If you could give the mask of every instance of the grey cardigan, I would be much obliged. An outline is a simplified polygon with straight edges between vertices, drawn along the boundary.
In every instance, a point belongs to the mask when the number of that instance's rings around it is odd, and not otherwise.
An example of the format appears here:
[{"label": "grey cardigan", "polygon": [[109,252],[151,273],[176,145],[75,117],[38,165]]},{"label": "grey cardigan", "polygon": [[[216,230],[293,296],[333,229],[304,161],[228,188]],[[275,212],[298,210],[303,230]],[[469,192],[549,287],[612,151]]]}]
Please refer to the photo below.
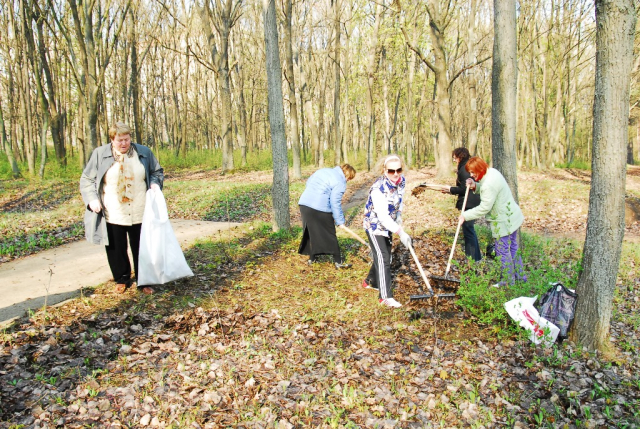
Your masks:
[{"label": "grey cardigan", "polygon": [[[93,152],[81,176],[80,183],[80,191],[86,207],[84,218],[86,239],[93,244],[108,245],[106,226],[104,219],[103,212],[95,213],[89,209],[89,202],[98,199],[103,206],[102,195],[103,179],[106,173],[115,161],[111,151],[112,144],[97,147]],[[151,150],[145,146],[133,143],[140,161],[145,168],[147,189],[155,182],[162,190],[164,177],[162,168]]]}]

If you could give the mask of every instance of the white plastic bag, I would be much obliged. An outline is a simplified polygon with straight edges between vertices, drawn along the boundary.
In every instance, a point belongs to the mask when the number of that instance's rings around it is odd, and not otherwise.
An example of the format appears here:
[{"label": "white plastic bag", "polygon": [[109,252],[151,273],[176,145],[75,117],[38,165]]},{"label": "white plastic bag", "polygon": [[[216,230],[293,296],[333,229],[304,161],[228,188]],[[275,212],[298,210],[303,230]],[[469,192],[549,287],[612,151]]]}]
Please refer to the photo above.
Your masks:
[{"label": "white plastic bag", "polygon": [[139,257],[139,272],[137,276],[137,282],[138,286],[162,284],[185,277],[194,276],[187,263],[170,223],[165,198],[160,190],[149,189],[146,194],[146,201],[141,230]]},{"label": "white plastic bag", "polygon": [[520,297],[507,302],[504,305],[506,310],[513,320],[519,323],[520,326],[529,331],[529,339],[535,344],[542,344],[546,347],[550,347],[555,342],[560,331],[558,327],[541,316],[533,305],[538,296],[532,298],[528,297]]}]

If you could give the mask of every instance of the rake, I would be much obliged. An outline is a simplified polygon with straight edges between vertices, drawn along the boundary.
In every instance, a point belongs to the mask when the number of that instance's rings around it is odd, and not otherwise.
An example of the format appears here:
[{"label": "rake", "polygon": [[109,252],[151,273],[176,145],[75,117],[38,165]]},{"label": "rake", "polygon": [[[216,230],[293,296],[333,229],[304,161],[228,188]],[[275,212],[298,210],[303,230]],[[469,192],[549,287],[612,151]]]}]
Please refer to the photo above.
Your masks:
[{"label": "rake", "polygon": [[439,294],[435,294],[423,269],[413,248],[413,246],[409,246],[409,249],[412,256],[426,285],[428,290],[428,294],[416,295],[411,295],[409,300],[416,300],[434,298],[448,298],[455,297],[455,293]]},{"label": "rake", "polygon": [[[451,266],[451,262],[454,254],[455,248],[461,225],[459,221],[458,224],[450,254],[444,276],[438,276],[430,275],[430,278],[434,280],[442,287],[446,289],[457,289],[458,285],[460,284],[460,280],[454,279],[448,277]],[[462,207],[461,212],[465,212],[466,204],[469,191],[469,184],[466,187],[465,195]]]}]

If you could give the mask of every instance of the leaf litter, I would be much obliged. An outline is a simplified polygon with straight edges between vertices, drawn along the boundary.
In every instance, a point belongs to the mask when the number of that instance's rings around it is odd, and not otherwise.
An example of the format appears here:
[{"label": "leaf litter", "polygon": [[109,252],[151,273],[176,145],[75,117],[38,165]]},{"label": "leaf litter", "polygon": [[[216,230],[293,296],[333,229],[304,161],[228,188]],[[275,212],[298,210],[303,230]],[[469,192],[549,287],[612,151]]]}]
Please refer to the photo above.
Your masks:
[{"label": "leaf litter", "polygon": [[[186,253],[196,277],[171,284],[152,297],[112,294],[112,282],[97,289],[94,295],[33,315],[2,335],[0,346],[0,427],[188,427],[203,428],[226,427],[265,428],[322,427],[594,427],[639,426],[640,393],[637,327],[614,319],[610,335],[621,351],[613,360],[583,350],[568,342],[549,350],[530,346],[524,339],[497,339],[492,328],[477,325],[451,300],[406,302],[423,286],[410,254],[399,245],[394,246],[392,271],[398,300],[408,305],[396,312],[378,307],[376,293],[358,287],[368,268],[367,254],[354,243],[341,240],[354,264],[353,270],[338,271],[326,264],[309,267],[295,251],[295,243],[270,243],[254,238],[237,244],[246,252],[242,258],[232,258],[233,247],[196,248]],[[407,221],[431,223],[430,233],[413,237],[416,251],[425,268],[435,275],[443,274],[451,240],[442,231],[452,226],[451,218],[433,228],[434,219]],[[621,314],[631,317],[638,313],[637,278],[615,301]],[[452,275],[465,263],[457,253]]]}]

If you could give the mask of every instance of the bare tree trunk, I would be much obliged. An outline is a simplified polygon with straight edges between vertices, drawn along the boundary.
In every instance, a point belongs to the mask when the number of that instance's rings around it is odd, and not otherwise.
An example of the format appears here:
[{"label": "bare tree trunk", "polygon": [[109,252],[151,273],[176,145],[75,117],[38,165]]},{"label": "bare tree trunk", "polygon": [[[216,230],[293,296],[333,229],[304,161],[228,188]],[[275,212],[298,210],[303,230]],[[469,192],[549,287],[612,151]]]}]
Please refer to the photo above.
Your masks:
[{"label": "bare tree trunk", "polygon": [[340,0],[332,0],[334,8],[334,31],[335,35],[334,44],[334,66],[335,76],[334,99],[334,161],[335,165],[340,165],[342,157],[341,156],[341,139],[340,116],[340,80],[341,76],[340,69],[341,64],[340,57],[341,30],[340,23]]},{"label": "bare tree trunk", "polygon": [[137,21],[133,7],[130,13],[130,32],[131,54],[131,76],[130,80],[131,94],[133,109],[135,139],[138,144],[144,144],[142,130],[143,126],[140,105],[140,89],[139,72],[138,57],[137,42],[136,25]]},{"label": "bare tree trunk", "polygon": [[[406,122],[404,134],[403,132],[404,143],[406,154],[406,162],[408,166],[412,166],[414,164],[413,155],[413,146],[415,141],[414,134],[414,112],[415,106],[413,94],[413,89],[415,76],[416,62],[416,53],[412,52],[406,52],[410,57],[407,65],[408,71],[406,89],[405,122]],[[417,32],[414,26],[413,33],[413,43],[415,46],[417,36]]]},{"label": "bare tree trunk", "polygon": [[293,156],[293,179],[300,179],[302,176],[301,170],[300,147],[300,136],[297,104],[295,86],[294,64],[292,33],[292,19],[293,13],[292,0],[285,0],[285,23],[284,27],[285,31],[285,48],[286,64],[285,75],[289,90],[290,116],[290,125],[291,141]]},{"label": "bare tree trunk", "polygon": [[290,229],[289,196],[289,185],[287,151],[284,121],[284,113],[282,89],[282,76],[278,45],[278,37],[276,17],[275,0],[263,0],[266,63],[268,94],[268,101],[269,119],[272,143],[273,165],[273,181],[272,192],[274,223],[274,231]]},{"label": "bare tree trunk", "polygon": [[436,1],[432,1],[429,15],[430,17],[430,23],[429,27],[433,49],[434,57],[433,70],[435,75],[436,89],[437,127],[438,127],[437,142],[437,146],[434,151],[437,173],[437,177],[443,178],[451,175],[450,160],[452,151],[452,147],[450,129],[451,125],[450,110],[449,81],[447,77],[447,61],[444,46],[444,37],[439,7]]},{"label": "bare tree trunk", "polygon": [[512,192],[514,199],[518,203],[518,188],[516,154],[516,95],[517,91],[516,26],[516,7],[515,0],[494,0],[494,31],[492,89],[492,156],[493,166],[503,174]]},{"label": "bare tree trunk", "polygon": [[41,132],[40,136],[41,144],[41,157],[39,170],[38,174],[41,179],[44,178],[45,167],[46,163],[47,155],[47,147],[46,140],[47,132],[49,125],[49,116],[44,114],[41,126]]},{"label": "bare tree trunk", "polygon": [[589,349],[610,350],[609,334],[613,300],[624,232],[626,163],[625,147],[628,137],[628,130],[630,77],[633,60],[633,49],[636,19],[634,0],[596,0],[596,67],[593,115],[593,144],[592,175],[586,236],[583,254],[582,268],[577,285],[578,298],[574,325],[570,335],[573,341]]},{"label": "bare tree trunk", "polygon": [[[231,30],[239,15],[242,0],[226,0],[216,3],[213,7],[209,4],[209,0],[205,0],[203,8],[200,9],[200,15],[211,52],[212,61],[217,73],[218,81],[218,88],[220,92],[220,100],[222,151],[222,168],[224,172],[234,170],[232,131],[232,112],[229,57],[229,39]],[[217,45],[213,32],[214,27],[220,36],[220,46]]]},{"label": "bare tree trunk", "polygon": [[12,146],[12,142],[7,140],[5,125],[3,109],[1,108],[2,104],[0,99],[0,137],[2,140],[4,149],[10,165],[12,170],[12,178],[19,178],[21,175],[19,168],[14,156]]},{"label": "bare tree trunk", "polygon": [[320,146],[317,122],[316,122],[311,99],[312,94],[308,87],[305,70],[301,62],[299,66],[301,87],[301,101],[303,105],[310,129],[311,149],[314,159],[314,163],[317,168],[319,165],[319,154]]},{"label": "bare tree trunk", "polygon": [[[471,155],[475,155],[477,150],[478,132],[477,90],[477,82],[475,70],[471,69],[468,73],[469,105],[468,141],[468,149]],[[475,44],[476,42],[476,37],[475,33],[476,29],[477,0],[471,0],[468,33],[468,49],[469,55],[468,64],[472,64],[477,61]]]},{"label": "bare tree trunk", "polygon": [[248,128],[246,108],[246,103],[244,95],[244,73],[241,66],[237,64],[235,68],[237,79],[237,86],[239,109],[238,144],[241,150],[241,166],[244,167],[248,166],[247,159],[247,132]]},{"label": "bare tree trunk", "polygon": [[377,3],[374,21],[374,26],[369,54],[367,70],[368,80],[367,78],[368,89],[366,103],[366,108],[367,114],[365,122],[368,128],[367,141],[367,170],[370,171],[374,162],[375,144],[374,137],[375,133],[374,126],[375,123],[374,118],[373,91],[374,93],[374,76],[376,71],[378,44],[378,38],[380,23],[382,16],[382,7],[381,3]]}]

